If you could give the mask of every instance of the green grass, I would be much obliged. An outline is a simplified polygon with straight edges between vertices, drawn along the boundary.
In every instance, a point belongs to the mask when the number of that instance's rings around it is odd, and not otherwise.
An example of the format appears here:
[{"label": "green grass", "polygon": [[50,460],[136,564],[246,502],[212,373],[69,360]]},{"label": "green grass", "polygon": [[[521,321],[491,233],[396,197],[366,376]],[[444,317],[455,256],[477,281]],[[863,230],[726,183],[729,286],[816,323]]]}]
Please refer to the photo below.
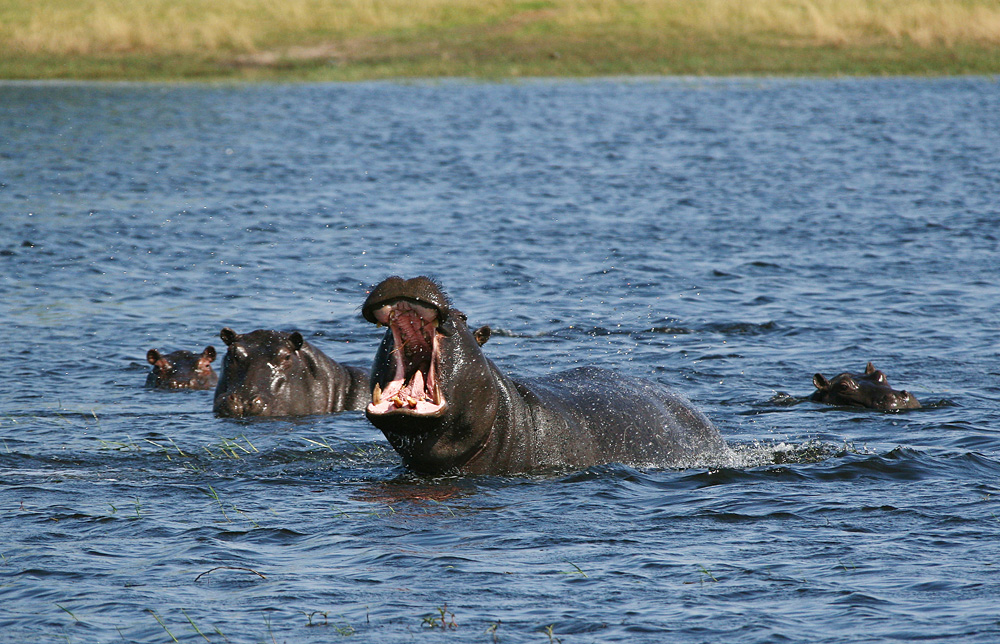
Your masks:
[{"label": "green grass", "polygon": [[791,48],[735,41],[726,43],[696,43],[691,47],[668,47],[641,49],[634,43],[609,43],[607,47],[552,49],[553,53],[526,50],[497,53],[470,48],[447,58],[427,56],[396,57],[386,54],[344,63],[326,60],[289,58],[266,64],[247,64],[227,59],[180,55],[128,54],[64,57],[54,56],[18,56],[0,59],[0,79],[155,81],[340,81],[460,77],[489,80],[535,77],[577,77],[630,75],[795,76],[965,75],[970,74],[991,75],[1000,73],[1000,63],[996,50],[967,46],[936,50],[911,45],[844,48],[832,46]]},{"label": "green grass", "polygon": [[504,1],[491,0],[344,0],[334,3],[316,0],[139,0],[0,0],[0,78],[15,79],[309,81],[452,77],[499,79],[537,76],[654,75],[943,75],[1000,73],[1000,2],[996,0],[569,0]]}]

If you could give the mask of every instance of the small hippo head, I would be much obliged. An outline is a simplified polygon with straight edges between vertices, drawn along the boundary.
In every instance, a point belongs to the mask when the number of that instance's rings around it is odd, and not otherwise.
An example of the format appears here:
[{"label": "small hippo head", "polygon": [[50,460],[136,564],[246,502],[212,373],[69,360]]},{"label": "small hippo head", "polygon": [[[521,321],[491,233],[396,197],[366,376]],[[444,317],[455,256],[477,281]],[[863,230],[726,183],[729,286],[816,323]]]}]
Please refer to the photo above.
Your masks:
[{"label": "small hippo head", "polygon": [[391,276],[372,290],[362,307],[362,314],[368,321],[388,328],[373,362],[370,384],[373,399],[366,409],[368,419],[382,431],[407,464],[425,472],[443,471],[448,463],[463,462],[480,447],[482,437],[451,435],[451,427],[490,426],[498,407],[496,388],[489,386],[492,378],[491,364],[479,347],[489,339],[489,326],[472,331],[468,328],[466,315],[453,308],[448,297],[435,282],[425,276],[407,280]]},{"label": "small hippo head", "polygon": [[812,379],[817,390],[810,396],[810,400],[833,405],[862,407],[886,411],[919,408],[920,404],[914,396],[905,390],[898,391],[891,388],[884,373],[876,369],[869,361],[863,374],[842,373],[828,381],[822,374],[816,373]]},{"label": "small hippo head", "polygon": [[227,327],[221,330],[220,337],[228,347],[223,360],[223,371],[214,396],[214,411],[217,415],[231,417],[260,416],[285,416],[315,413],[313,400],[319,392],[312,391],[311,386],[322,366],[317,363],[316,353],[299,332],[285,332],[270,330],[257,330],[241,335]]},{"label": "small hippo head", "polygon": [[212,346],[207,346],[201,354],[196,354],[189,351],[181,350],[164,355],[156,349],[150,349],[147,353],[147,361],[153,366],[145,383],[145,387],[168,390],[204,390],[214,388],[219,378],[210,364],[216,357],[216,349]]}]

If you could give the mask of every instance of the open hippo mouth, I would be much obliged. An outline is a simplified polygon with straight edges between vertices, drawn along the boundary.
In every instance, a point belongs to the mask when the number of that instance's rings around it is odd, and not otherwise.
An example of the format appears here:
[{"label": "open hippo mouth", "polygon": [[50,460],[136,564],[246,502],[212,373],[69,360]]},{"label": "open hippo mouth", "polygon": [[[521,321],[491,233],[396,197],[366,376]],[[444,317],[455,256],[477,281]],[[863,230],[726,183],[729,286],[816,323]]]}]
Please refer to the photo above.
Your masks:
[{"label": "open hippo mouth", "polygon": [[373,318],[378,324],[388,326],[393,335],[394,347],[390,359],[394,364],[394,373],[383,389],[381,382],[385,378],[377,378],[367,412],[372,415],[399,414],[426,417],[440,416],[448,407],[442,395],[438,378],[439,368],[438,328],[439,320],[439,310],[435,305],[409,298],[398,298],[369,307],[365,317]]}]

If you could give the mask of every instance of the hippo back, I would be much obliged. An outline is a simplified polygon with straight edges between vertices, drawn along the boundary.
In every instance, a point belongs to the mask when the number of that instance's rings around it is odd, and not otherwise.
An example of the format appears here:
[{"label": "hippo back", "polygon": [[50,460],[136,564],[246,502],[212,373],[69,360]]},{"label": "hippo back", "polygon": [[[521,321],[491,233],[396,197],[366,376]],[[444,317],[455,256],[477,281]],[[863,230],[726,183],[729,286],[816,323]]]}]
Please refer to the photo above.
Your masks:
[{"label": "hippo back", "polygon": [[708,418],[683,397],[656,382],[632,377],[598,367],[582,367],[542,378],[523,379],[515,382],[518,392],[528,405],[539,429],[535,434],[539,456],[560,465],[588,466],[596,463],[615,462],[639,467],[646,466],[671,467],[697,462],[710,455],[717,457],[728,450],[720,434]]}]

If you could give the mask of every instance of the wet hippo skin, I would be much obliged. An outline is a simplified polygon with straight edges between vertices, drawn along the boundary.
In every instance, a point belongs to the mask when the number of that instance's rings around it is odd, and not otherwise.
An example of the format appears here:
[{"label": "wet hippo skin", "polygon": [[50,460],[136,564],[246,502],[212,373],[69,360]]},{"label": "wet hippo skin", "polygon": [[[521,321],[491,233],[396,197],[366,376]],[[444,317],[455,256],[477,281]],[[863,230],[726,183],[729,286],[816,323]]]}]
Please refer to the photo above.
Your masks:
[{"label": "wet hippo skin", "polygon": [[373,289],[361,309],[366,320],[388,327],[374,360],[371,375],[372,402],[365,408],[368,419],[383,432],[408,468],[423,473],[507,474],[584,467],[614,462],[638,466],[683,466],[706,456],[729,452],[724,441],[710,421],[681,397],[659,384],[595,367],[583,367],[540,378],[513,379],[502,373],[484,354],[463,313],[453,308],[448,298],[433,281],[423,276],[409,280],[391,276]]},{"label": "wet hippo skin", "polygon": [[890,386],[884,373],[876,369],[872,362],[868,362],[863,374],[842,373],[829,380],[819,373],[814,374],[813,383],[817,390],[808,398],[814,401],[837,406],[861,407],[886,411],[920,408],[920,404],[914,396],[905,390],[897,391]]},{"label": "wet hippo skin", "polygon": [[215,392],[214,409],[216,415],[234,417],[257,416],[294,416],[364,409],[368,396],[368,376],[362,369],[343,365],[330,358],[303,338],[301,333],[270,330],[258,330],[242,335],[227,327],[221,330],[220,336],[227,346],[222,374]]},{"label": "wet hippo skin", "polygon": [[184,350],[175,351],[165,355],[156,349],[150,349],[147,353],[147,360],[152,366],[145,383],[145,387],[167,390],[205,390],[214,388],[219,380],[210,363],[216,359],[216,349],[212,346],[208,346],[199,354]]}]

